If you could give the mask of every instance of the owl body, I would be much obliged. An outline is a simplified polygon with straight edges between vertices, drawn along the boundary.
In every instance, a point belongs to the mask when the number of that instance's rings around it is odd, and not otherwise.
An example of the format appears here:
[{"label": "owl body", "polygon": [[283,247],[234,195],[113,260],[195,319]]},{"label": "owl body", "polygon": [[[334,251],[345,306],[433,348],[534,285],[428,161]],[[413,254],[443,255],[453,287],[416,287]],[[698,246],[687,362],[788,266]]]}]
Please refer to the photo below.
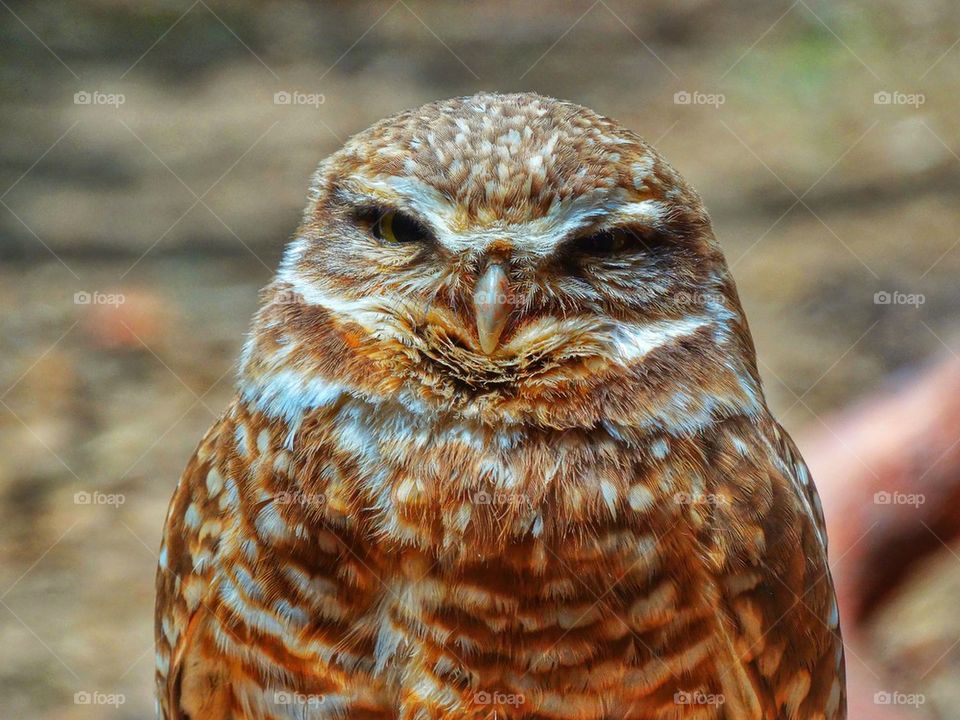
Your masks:
[{"label": "owl body", "polygon": [[352,141],[318,170],[303,223],[264,298],[242,357],[237,397],[196,450],[170,505],[158,576],[157,673],[160,715],[166,718],[843,718],[843,657],[819,503],[803,461],[763,404],[747,325],[698,198],[652,149],[629,132],[583,108],[531,95],[483,95],[431,105],[384,121]]}]

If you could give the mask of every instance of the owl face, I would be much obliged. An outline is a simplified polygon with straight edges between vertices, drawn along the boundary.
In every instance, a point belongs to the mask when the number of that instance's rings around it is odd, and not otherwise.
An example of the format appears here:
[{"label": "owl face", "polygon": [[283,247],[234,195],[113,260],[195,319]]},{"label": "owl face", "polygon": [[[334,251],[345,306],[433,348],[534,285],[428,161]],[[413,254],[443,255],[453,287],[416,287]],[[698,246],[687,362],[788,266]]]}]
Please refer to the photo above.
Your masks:
[{"label": "owl face", "polygon": [[624,372],[667,374],[677,364],[676,349],[704,363],[731,352],[719,346],[736,339],[742,313],[698,195],[646,143],[629,131],[585,108],[532,95],[482,95],[433,104],[386,120],[355,137],[318,168],[299,237],[289,246],[267,304],[284,308],[261,316],[260,324],[285,329],[280,351],[290,357],[293,344],[301,368],[311,358],[321,363],[323,372],[356,377],[357,385],[483,415],[497,407],[502,417],[528,413],[534,404],[585,403],[599,386]]}]

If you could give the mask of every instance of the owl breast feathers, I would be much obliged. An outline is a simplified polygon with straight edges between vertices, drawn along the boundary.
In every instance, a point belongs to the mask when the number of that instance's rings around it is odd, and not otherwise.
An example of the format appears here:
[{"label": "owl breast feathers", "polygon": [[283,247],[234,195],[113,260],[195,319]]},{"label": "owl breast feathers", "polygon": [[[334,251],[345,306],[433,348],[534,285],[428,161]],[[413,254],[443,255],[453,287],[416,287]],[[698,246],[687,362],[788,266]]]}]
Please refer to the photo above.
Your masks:
[{"label": "owl breast feathers", "polygon": [[487,718],[602,720],[685,718],[836,720],[845,717],[843,653],[819,500],[804,462],[764,405],[749,331],[731,278],[699,197],[651,147],[630,131],[586,108],[534,95],[480,95],[430,104],[380,121],[322,163],[312,182],[303,221],[264,297],[242,355],[236,398],[202,441],[178,485],[167,517],[158,575],[156,672],[160,717],[197,720],[315,718],[409,720]]}]

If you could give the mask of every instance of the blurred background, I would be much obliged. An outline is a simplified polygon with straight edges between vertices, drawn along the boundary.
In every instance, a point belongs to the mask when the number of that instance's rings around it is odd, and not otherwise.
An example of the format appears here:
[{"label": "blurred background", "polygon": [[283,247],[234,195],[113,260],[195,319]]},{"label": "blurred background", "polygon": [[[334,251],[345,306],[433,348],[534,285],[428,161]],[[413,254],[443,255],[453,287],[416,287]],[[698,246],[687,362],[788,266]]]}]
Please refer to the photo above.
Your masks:
[{"label": "blurred background", "polygon": [[152,715],[152,608],[156,555],[166,504],[194,445],[231,396],[234,364],[258,296],[298,222],[311,170],[348,136],[387,114],[439,98],[485,90],[533,90],[587,105],[624,123],[654,143],[703,195],[731,264],[753,329],[770,404],[810,461],[831,521],[832,565],[842,595],[854,718],[960,718],[960,490],[960,156],[960,5],[950,0],[826,0],[495,2],[332,2],[183,0],[19,2],[0,0],[0,525],[0,714],[1,718],[140,718]]}]

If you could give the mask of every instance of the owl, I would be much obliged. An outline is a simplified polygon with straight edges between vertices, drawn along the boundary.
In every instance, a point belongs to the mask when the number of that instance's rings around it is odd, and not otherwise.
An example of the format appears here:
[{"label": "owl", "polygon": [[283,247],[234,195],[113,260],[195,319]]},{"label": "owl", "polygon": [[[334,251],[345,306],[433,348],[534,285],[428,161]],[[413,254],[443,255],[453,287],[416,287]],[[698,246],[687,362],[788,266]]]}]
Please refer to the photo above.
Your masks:
[{"label": "owl", "polygon": [[168,719],[539,720],[766,719],[837,720],[846,717],[843,650],[819,498],[799,452],[766,407],[745,315],[701,199],[666,161],[635,133],[587,108],[531,94],[483,94],[427,104],[376,123],[319,165],[300,226],[263,297],[241,356],[235,397],[201,442],[177,486],[167,517],[157,579],[156,634],[159,717]]}]

